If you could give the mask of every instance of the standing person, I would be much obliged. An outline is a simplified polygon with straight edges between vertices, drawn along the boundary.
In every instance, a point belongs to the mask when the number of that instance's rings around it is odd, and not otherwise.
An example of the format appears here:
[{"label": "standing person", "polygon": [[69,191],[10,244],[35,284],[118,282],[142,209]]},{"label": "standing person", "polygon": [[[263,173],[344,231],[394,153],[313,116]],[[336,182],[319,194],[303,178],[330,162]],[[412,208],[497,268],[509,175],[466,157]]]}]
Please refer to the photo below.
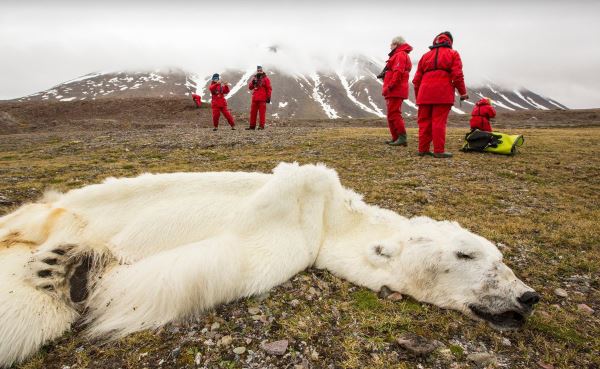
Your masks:
[{"label": "standing person", "polygon": [[227,101],[225,97],[229,92],[230,90],[229,84],[221,81],[219,74],[215,73],[212,78],[209,88],[212,96],[212,100],[211,104],[213,116],[213,124],[214,126],[213,131],[217,131],[221,112],[222,112],[225,117],[230,125],[232,130],[235,130],[235,126],[234,119],[230,113],[227,107]]},{"label": "standing person", "polygon": [[496,110],[491,104],[491,99],[487,98],[482,98],[476,105],[473,109],[471,114],[472,116],[470,123],[471,130],[478,129],[482,131],[488,132],[492,132],[492,128],[490,123],[491,119],[495,118],[496,114]]},{"label": "standing person", "polygon": [[413,49],[402,37],[398,36],[391,41],[389,57],[386,63],[383,74],[383,85],[382,94],[386,101],[388,125],[392,137],[391,141],[386,141],[387,144],[394,146],[407,146],[407,139],[405,124],[402,115],[402,105],[404,100],[408,98],[408,85],[409,75],[412,68],[412,63],[408,55]]},{"label": "standing person", "polygon": [[256,128],[257,114],[259,112],[260,123],[259,130],[265,129],[266,113],[266,104],[270,103],[272,90],[270,81],[268,77],[264,72],[262,66],[257,66],[257,73],[251,80],[249,84],[249,89],[252,90],[252,98],[250,116],[250,126],[245,130],[253,130]]},{"label": "standing person", "polygon": [[[443,32],[435,37],[433,44],[428,52],[421,58],[413,81],[418,109],[419,143],[419,156],[432,155],[437,158],[450,158],[453,154],[445,152],[445,139],[447,118],[455,100],[455,88],[459,92],[461,101],[468,99],[462,68],[462,63],[459,53],[452,49],[453,43],[453,38],[450,32]],[[430,153],[430,145],[433,140],[434,153]]]}]

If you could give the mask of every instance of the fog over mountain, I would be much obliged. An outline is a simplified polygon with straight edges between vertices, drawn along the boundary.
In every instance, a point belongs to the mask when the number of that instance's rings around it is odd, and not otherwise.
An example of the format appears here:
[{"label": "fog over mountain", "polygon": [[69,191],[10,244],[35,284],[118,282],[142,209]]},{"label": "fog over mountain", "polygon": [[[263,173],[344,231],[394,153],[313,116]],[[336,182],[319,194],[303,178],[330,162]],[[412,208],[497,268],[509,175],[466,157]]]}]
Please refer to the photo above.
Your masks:
[{"label": "fog over mountain", "polygon": [[[11,99],[47,89],[62,82],[93,72],[130,70],[135,71],[169,67],[181,68],[203,76],[229,68],[248,69],[258,64],[275,65],[285,73],[310,74],[315,71],[335,67],[340,55],[362,54],[384,61],[392,36],[403,35],[414,48],[412,58],[416,61],[426,51],[434,35],[441,31],[450,30],[455,34],[455,47],[462,54],[468,84],[474,86],[489,80],[512,89],[524,87],[553,98],[572,108],[600,107],[600,76],[596,71],[600,63],[600,49],[593,46],[593,38],[600,30],[600,4],[592,1],[572,1],[568,3],[550,1],[454,2],[420,2],[406,3],[382,1],[360,2],[298,2],[286,1],[220,2],[186,1],[165,2],[139,1],[120,2],[54,1],[9,1],[0,3],[0,46],[3,56],[0,60],[0,99]],[[282,51],[274,54],[268,47],[276,45]]]}]

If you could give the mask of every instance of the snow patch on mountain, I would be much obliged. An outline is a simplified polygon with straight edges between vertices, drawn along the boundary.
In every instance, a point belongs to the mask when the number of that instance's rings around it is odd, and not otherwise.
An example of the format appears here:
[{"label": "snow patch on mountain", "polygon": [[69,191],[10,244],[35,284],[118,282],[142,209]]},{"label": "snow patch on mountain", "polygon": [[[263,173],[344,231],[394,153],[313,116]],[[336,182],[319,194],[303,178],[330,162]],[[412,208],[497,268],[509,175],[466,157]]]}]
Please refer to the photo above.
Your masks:
[{"label": "snow patch on mountain", "polygon": [[333,119],[341,118],[336,111],[336,110],[331,107],[325,100],[325,96],[320,92],[321,83],[319,75],[316,73],[312,73],[311,78],[313,79],[314,85],[312,93],[312,98],[318,103],[319,103],[328,118]]}]

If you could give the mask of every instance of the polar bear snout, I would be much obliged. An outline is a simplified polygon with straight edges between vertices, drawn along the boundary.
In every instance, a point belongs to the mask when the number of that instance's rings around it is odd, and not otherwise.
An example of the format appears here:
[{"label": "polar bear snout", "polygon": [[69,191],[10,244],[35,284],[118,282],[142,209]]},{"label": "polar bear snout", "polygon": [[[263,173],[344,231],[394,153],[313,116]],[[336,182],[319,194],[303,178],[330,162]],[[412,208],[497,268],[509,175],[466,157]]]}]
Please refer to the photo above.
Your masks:
[{"label": "polar bear snout", "polygon": [[537,292],[533,291],[528,291],[523,294],[517,298],[517,301],[526,309],[532,310],[534,305],[538,303],[540,300],[540,296]]}]

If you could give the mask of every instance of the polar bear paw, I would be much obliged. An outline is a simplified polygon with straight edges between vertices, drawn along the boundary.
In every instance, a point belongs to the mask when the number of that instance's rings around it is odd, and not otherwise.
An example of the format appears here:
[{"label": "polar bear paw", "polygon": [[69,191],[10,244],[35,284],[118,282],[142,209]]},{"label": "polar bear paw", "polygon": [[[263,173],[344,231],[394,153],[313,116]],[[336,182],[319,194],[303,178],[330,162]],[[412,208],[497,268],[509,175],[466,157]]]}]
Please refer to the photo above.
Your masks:
[{"label": "polar bear paw", "polygon": [[29,264],[29,278],[35,287],[50,293],[58,292],[68,287],[70,275],[77,261],[73,257],[73,252],[77,246],[72,244],[63,244],[46,251],[42,251],[35,254]]}]

